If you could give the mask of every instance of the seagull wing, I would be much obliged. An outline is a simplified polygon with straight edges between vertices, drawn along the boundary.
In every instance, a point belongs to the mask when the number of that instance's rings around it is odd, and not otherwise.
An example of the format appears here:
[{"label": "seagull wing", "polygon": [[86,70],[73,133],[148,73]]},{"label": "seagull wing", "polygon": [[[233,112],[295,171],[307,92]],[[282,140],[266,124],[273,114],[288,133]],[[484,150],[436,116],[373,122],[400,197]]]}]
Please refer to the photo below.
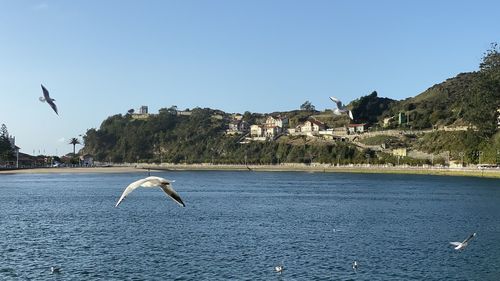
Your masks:
[{"label": "seagull wing", "polygon": [[181,206],[184,207],[185,207],[185,205],[179,195],[173,188],[168,185],[163,184],[163,185],[160,186],[165,193]]},{"label": "seagull wing", "polygon": [[115,206],[116,207],[123,201],[126,196],[134,190],[139,187],[143,184],[149,180],[147,179],[140,179],[142,180],[138,180],[132,183],[128,186],[126,188],[119,199]]},{"label": "seagull wing", "polygon": [[460,242],[450,242],[450,244],[454,246],[459,246],[463,244]]},{"label": "seagull wing", "polygon": [[41,84],[42,89],[45,101],[48,103],[58,116],[58,111],[53,99],[49,96],[49,91]]},{"label": "seagull wing", "polygon": [[468,242],[470,240],[475,236],[475,232],[474,234],[472,234],[463,241],[462,244],[464,244]]},{"label": "seagull wing", "polygon": [[41,84],[42,92],[43,90],[43,95],[45,99],[45,100],[49,100],[51,99],[49,95],[49,91],[42,85],[44,84]]},{"label": "seagull wing", "polygon": [[47,99],[47,102],[55,112],[58,116],[58,112],[57,107],[53,101],[54,100],[49,99],[48,101]]},{"label": "seagull wing", "polygon": [[342,109],[342,103],[338,98],[334,97],[330,97],[331,100],[335,103],[336,103],[338,109]]}]

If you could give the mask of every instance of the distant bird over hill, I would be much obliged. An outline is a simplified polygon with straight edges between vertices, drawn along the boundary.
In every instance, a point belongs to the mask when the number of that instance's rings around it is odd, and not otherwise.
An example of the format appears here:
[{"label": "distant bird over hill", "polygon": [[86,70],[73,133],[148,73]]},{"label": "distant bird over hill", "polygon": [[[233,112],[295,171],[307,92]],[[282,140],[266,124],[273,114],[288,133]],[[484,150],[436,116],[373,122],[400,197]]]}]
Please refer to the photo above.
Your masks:
[{"label": "distant bird over hill", "polygon": [[333,112],[336,116],[337,115],[347,114],[351,120],[354,120],[353,115],[351,111],[345,108],[345,107],[339,99],[335,97],[330,97],[330,98],[337,106],[337,108],[333,110]]}]

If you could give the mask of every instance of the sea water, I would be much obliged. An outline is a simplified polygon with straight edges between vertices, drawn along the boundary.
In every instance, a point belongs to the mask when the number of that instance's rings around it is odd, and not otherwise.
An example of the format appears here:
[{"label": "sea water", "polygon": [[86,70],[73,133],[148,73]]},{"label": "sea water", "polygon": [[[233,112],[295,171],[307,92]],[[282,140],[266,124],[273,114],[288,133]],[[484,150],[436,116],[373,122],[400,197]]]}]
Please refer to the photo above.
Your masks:
[{"label": "sea water", "polygon": [[[140,188],[130,194],[118,208],[113,207],[126,186],[133,181],[145,177],[147,173],[115,174],[32,174],[0,175],[0,280],[500,280],[500,181],[491,179],[410,175],[277,172],[179,172],[168,171],[152,173],[175,181],[173,186],[187,205],[183,209],[158,189]],[[454,250],[449,241],[461,241],[474,232],[478,234],[462,252]],[[274,266],[284,263],[285,269],[282,274],[274,273]],[[61,267],[60,274],[51,274],[50,266]],[[354,260],[360,265],[356,272],[351,268]]]}]

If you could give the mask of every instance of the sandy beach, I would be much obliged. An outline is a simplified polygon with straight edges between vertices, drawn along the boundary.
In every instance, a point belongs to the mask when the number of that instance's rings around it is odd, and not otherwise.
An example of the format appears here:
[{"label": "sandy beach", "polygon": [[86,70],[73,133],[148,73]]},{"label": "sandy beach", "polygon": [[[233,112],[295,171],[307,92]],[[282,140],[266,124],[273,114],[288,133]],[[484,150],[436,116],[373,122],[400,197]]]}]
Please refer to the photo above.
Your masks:
[{"label": "sandy beach", "polygon": [[71,168],[67,167],[59,168],[44,168],[22,169],[0,170],[0,174],[35,174],[58,173],[132,173],[141,172],[149,169],[151,171],[190,171],[252,171],[257,172],[261,171],[282,172],[321,172],[344,173],[372,173],[395,174],[412,174],[429,175],[452,176],[466,176],[492,178],[500,178],[500,169],[458,168],[408,167],[394,167],[372,166],[341,166],[319,165],[303,165],[299,164],[293,165],[227,165],[193,164],[189,165],[181,164],[132,164],[127,166],[93,167],[81,167]]}]

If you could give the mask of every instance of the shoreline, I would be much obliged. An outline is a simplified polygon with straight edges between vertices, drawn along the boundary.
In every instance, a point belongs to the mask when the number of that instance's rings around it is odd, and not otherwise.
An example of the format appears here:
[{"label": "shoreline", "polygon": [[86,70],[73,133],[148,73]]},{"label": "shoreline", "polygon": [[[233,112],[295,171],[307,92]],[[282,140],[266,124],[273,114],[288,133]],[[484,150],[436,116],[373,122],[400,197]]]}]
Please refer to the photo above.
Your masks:
[{"label": "shoreline", "polygon": [[427,175],[477,177],[500,179],[500,169],[456,168],[416,167],[407,166],[393,167],[362,165],[356,166],[335,166],[318,164],[316,165],[304,165],[298,164],[288,165],[223,165],[201,164],[132,164],[128,165],[121,165],[106,167],[73,167],[51,168],[36,168],[16,169],[0,170],[0,174],[53,174],[62,173],[66,174],[73,173],[130,173],[143,172],[147,170],[156,171],[228,171],[283,172],[311,172],[334,173],[356,173],[379,174],[404,174]]}]

